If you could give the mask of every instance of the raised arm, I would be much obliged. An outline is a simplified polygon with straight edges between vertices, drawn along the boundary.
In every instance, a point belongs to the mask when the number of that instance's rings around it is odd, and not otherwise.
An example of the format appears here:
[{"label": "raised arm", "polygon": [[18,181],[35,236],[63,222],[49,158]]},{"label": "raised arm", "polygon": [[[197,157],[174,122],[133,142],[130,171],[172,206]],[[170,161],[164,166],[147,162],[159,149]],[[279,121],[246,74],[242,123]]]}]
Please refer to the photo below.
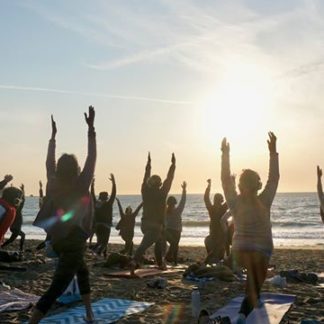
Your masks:
[{"label": "raised arm", "polygon": [[277,189],[280,175],[279,174],[279,164],[278,155],[276,147],[276,141],[277,139],[274,133],[270,132],[268,133],[269,137],[269,140],[267,141],[270,155],[269,173],[267,182],[263,191],[260,196],[261,199],[270,207],[274,199]]},{"label": "raised arm", "polygon": [[124,212],[119,199],[117,197],[116,200],[118,205],[119,211],[121,218],[125,216]]},{"label": "raised arm", "polygon": [[138,214],[140,210],[143,206],[143,202],[141,202],[138,207],[137,207],[133,213],[133,214],[135,218]]},{"label": "raised arm", "polygon": [[324,197],[322,185],[322,170],[318,165],[317,167],[317,190],[318,196],[320,203],[320,205],[321,217],[324,224]]},{"label": "raised arm", "polygon": [[95,112],[93,105],[89,107],[88,115],[84,112],[86,122],[88,126],[88,152],[85,164],[83,169],[80,175],[80,183],[81,189],[85,192],[87,192],[93,179],[96,161],[96,135],[94,126]]},{"label": "raised arm", "polygon": [[94,203],[98,200],[96,200],[95,189],[95,178],[93,178],[93,180],[91,184],[91,187],[90,191],[92,199]]},{"label": "raised arm", "polygon": [[11,175],[5,175],[4,178],[0,183],[0,190],[2,190],[13,178],[13,176]]},{"label": "raised arm", "polygon": [[211,179],[208,179],[207,182],[208,184],[205,191],[204,198],[205,205],[207,209],[208,210],[209,210],[213,207],[212,206],[210,199],[211,182]]},{"label": "raised arm", "polygon": [[186,200],[186,193],[187,183],[184,181],[182,184],[182,195],[179,203],[176,209],[177,211],[177,213],[182,214],[183,211],[185,206]]},{"label": "raised arm", "polygon": [[176,159],[174,153],[172,153],[171,161],[171,165],[168,172],[167,176],[163,183],[162,188],[162,189],[165,193],[167,195],[171,188],[172,183],[174,176],[176,164]]},{"label": "raised arm", "polygon": [[113,174],[111,174],[109,179],[112,183],[112,189],[110,197],[108,202],[112,205],[116,197],[116,184],[115,179]]},{"label": "raised arm", "polygon": [[221,169],[221,177],[222,185],[226,201],[228,205],[231,209],[235,207],[235,205],[237,197],[237,193],[235,187],[235,176],[231,175],[230,166],[230,146],[225,137],[222,142],[221,148],[222,152]]},{"label": "raised arm", "polygon": [[55,157],[56,141],[55,139],[57,131],[56,123],[53,118],[53,115],[51,115],[51,124],[52,132],[48,147],[46,163],[47,176],[47,180],[51,180],[54,176],[56,171],[56,161]]},{"label": "raised arm", "polygon": [[145,170],[142,186],[141,188],[142,192],[146,185],[147,181],[149,178],[151,174],[151,162],[150,151],[148,154],[147,163],[145,169]]},{"label": "raised arm", "polygon": [[42,181],[39,181],[39,208],[41,208],[42,207],[44,198],[43,189]]}]

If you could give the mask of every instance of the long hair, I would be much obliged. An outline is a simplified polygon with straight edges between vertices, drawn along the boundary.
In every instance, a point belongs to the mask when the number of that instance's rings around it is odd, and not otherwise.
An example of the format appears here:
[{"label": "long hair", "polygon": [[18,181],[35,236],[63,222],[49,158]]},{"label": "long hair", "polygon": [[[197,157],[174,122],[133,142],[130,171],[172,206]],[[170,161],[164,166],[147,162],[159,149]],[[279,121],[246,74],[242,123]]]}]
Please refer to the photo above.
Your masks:
[{"label": "long hair", "polygon": [[65,185],[73,184],[75,180],[76,180],[80,173],[80,170],[76,156],[72,154],[68,154],[64,153],[59,159],[57,163],[56,172],[56,177],[61,184],[67,184]]}]

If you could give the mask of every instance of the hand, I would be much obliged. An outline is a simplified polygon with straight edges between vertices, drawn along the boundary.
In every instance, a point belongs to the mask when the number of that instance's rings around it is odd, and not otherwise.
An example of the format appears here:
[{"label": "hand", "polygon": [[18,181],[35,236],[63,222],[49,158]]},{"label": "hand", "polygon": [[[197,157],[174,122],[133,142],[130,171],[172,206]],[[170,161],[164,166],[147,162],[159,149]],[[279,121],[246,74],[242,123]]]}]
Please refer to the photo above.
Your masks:
[{"label": "hand", "polygon": [[183,190],[186,190],[187,184],[184,180],[181,186]]},{"label": "hand", "polygon": [[52,135],[52,139],[56,139],[55,138],[57,131],[56,122],[54,120],[53,115],[51,115],[51,119]]},{"label": "hand", "polygon": [[111,172],[109,180],[113,182],[114,184],[115,180],[114,176]]},{"label": "hand", "polygon": [[277,153],[276,148],[276,141],[277,139],[273,132],[269,132],[268,134],[269,138],[269,140],[267,140],[268,145],[270,153]]},{"label": "hand", "polygon": [[176,160],[175,155],[173,152],[172,155],[171,160],[172,164],[175,164]]},{"label": "hand", "polygon": [[226,137],[224,138],[223,138],[221,146],[221,151],[224,153],[229,153],[230,151],[230,146],[228,142],[227,141]]},{"label": "hand", "polygon": [[151,162],[151,159],[150,152],[148,152],[148,157],[147,161],[150,165]]},{"label": "hand", "polygon": [[25,189],[24,184],[21,184],[20,188],[23,193],[24,191],[24,187]]},{"label": "hand", "polygon": [[13,181],[13,176],[11,175],[6,175],[5,174],[4,179],[7,183],[11,181],[12,179]]},{"label": "hand", "polygon": [[41,190],[42,188],[42,181],[39,181],[39,186]]},{"label": "hand", "polygon": [[86,122],[87,123],[89,128],[93,128],[94,127],[95,111],[93,106],[89,106],[88,116],[85,112],[84,114]]},{"label": "hand", "polygon": [[317,168],[317,176],[320,180],[322,176],[322,170],[318,165]]},{"label": "hand", "polygon": [[207,179],[207,182],[210,187],[211,184],[211,179]]}]

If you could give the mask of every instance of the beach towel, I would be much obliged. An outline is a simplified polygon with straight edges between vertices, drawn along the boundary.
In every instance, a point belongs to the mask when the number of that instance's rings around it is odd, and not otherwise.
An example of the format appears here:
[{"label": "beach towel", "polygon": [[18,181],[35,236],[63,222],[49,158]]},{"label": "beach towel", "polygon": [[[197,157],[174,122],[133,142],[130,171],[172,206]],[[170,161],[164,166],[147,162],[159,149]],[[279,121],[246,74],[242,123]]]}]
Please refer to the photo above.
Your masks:
[{"label": "beach towel", "polygon": [[9,288],[1,287],[0,292],[0,312],[23,310],[28,308],[33,304],[34,304],[39,300],[39,296],[34,295],[27,293],[15,288],[11,289]]},{"label": "beach towel", "polygon": [[[247,318],[246,323],[249,324],[279,324],[282,318],[291,306],[295,299],[294,295],[279,294],[271,293],[261,293],[261,300],[264,304],[262,307],[254,309]],[[242,301],[244,297],[237,297],[232,299],[228,304],[210,316],[211,319],[214,319],[219,316],[229,316],[233,324],[238,320],[238,314]]]},{"label": "beach towel", "polygon": [[158,275],[174,274],[175,273],[181,272],[181,270],[179,269],[172,269],[162,270],[155,268],[144,268],[140,269],[136,269],[135,271],[135,275],[131,275],[129,270],[111,270],[104,273],[104,275],[109,277],[124,278],[132,279],[133,278],[143,278],[150,277]]},{"label": "beach towel", "polygon": [[[130,300],[105,298],[92,303],[94,315],[96,319],[96,323],[113,323],[123,317],[143,311],[147,308],[154,304],[153,303],[134,301]],[[71,324],[84,323],[85,310],[84,306],[79,306],[77,307],[71,308],[64,311],[64,312],[49,316],[41,320],[40,324]]]}]

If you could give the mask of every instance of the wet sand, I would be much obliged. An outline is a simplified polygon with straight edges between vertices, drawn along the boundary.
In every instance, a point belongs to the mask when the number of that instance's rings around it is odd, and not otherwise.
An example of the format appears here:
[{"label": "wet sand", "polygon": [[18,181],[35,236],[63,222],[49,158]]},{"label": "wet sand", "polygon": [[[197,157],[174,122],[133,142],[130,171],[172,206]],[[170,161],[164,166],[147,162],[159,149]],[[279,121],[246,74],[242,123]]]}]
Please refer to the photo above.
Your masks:
[{"label": "wet sand", "polygon": [[[167,284],[166,289],[156,289],[147,287],[146,282],[151,279],[126,279],[112,278],[105,276],[107,269],[93,265],[103,260],[103,258],[97,258],[88,250],[86,254],[86,258],[90,271],[93,300],[103,297],[121,298],[152,302],[156,303],[144,312],[121,319],[118,323],[195,323],[191,316],[191,292],[195,284],[182,279],[182,273],[166,274]],[[11,286],[40,296],[49,287],[54,269],[53,260],[44,257],[44,252],[25,252],[26,261],[12,263],[12,265],[24,265],[29,269],[25,272],[0,272],[0,280]],[[317,286],[302,283],[294,284],[290,283],[284,288],[278,288],[267,282],[263,286],[263,291],[293,294],[297,296],[294,304],[280,323],[298,323],[303,319],[314,319],[324,322],[324,289]],[[316,246],[281,248],[275,249],[271,262],[275,267],[275,273],[279,273],[281,270],[296,269],[302,272],[314,272],[318,273],[324,271],[324,246]],[[226,282],[217,280],[209,282],[200,290],[202,306],[212,312],[223,306],[233,298],[244,292],[244,284],[238,281]],[[187,265],[205,259],[205,247],[180,247],[179,255],[182,260],[181,264]],[[28,319],[30,315],[30,309],[18,312],[0,313],[0,323],[20,323]],[[25,248],[33,251],[38,242],[34,240],[28,240]],[[122,245],[112,244],[108,246],[110,252],[121,250]],[[60,311],[65,308],[55,304],[50,312]],[[16,242],[7,249],[14,250],[18,246]],[[149,249],[148,256],[152,255],[152,249]]]}]

